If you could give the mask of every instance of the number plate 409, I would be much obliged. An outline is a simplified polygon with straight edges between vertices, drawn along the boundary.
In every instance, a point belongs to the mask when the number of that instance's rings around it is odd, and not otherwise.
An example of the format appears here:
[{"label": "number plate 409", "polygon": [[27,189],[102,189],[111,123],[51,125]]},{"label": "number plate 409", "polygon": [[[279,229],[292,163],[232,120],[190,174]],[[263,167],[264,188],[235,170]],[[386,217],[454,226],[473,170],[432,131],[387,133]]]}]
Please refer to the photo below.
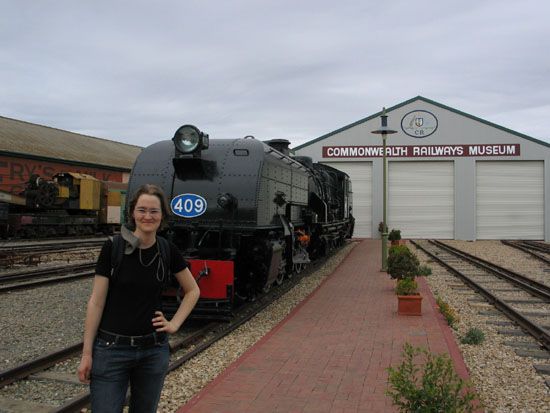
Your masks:
[{"label": "number plate 409", "polygon": [[202,215],[206,211],[207,207],[207,202],[202,196],[195,194],[185,193],[187,194],[181,194],[173,198],[171,202],[171,209],[173,213],[179,216],[186,218],[191,218],[196,217]]}]

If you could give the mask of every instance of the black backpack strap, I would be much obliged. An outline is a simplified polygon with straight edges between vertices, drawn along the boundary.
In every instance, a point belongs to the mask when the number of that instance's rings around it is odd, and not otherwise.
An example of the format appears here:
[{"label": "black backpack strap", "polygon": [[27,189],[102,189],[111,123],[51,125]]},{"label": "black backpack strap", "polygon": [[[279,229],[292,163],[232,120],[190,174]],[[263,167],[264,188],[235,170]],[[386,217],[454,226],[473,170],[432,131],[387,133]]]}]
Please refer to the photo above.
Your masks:
[{"label": "black backpack strap", "polygon": [[112,243],[111,252],[111,281],[115,280],[120,268],[123,258],[125,246],[125,241],[119,233],[111,238]]},{"label": "black backpack strap", "polygon": [[[118,234],[110,238],[112,242],[111,253],[111,281],[115,281],[121,266],[126,245],[126,241]],[[162,261],[162,266],[163,272],[162,283],[166,286],[170,284],[172,275],[170,270],[171,258],[170,244],[167,239],[157,235],[157,240],[160,254],[160,258]]]},{"label": "black backpack strap", "polygon": [[169,241],[165,238],[161,236],[157,236],[157,240],[159,248],[160,254],[160,258],[162,259],[164,276],[163,277],[163,284],[166,286],[170,284],[172,276],[171,267],[170,269],[171,259],[171,254]]}]

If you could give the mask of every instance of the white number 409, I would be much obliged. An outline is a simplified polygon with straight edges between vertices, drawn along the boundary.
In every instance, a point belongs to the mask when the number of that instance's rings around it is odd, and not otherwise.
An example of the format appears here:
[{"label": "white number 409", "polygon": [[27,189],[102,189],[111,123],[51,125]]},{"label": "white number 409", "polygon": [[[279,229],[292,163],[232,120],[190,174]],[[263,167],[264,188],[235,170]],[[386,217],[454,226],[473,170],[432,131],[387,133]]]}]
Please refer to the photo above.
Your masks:
[{"label": "white number 409", "polygon": [[205,199],[199,195],[195,194],[180,194],[172,199],[171,204],[171,208],[173,213],[179,216],[187,218],[191,218],[196,217],[201,215],[205,212],[207,207],[207,203]]}]

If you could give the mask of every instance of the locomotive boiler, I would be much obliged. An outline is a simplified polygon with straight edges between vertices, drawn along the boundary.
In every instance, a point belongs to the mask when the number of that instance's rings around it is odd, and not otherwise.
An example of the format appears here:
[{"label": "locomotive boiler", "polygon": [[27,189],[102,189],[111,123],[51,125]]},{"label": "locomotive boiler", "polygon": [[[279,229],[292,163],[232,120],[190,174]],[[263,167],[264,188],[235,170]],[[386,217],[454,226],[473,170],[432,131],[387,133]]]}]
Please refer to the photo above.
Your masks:
[{"label": "locomotive boiler", "polygon": [[[145,148],[138,157],[132,170],[128,190],[131,195],[143,184],[155,184],[163,189],[168,198],[172,212],[165,235],[178,246],[188,261],[201,290],[201,298],[194,313],[198,315],[221,315],[230,313],[236,300],[253,300],[258,294],[268,291],[274,283],[279,284],[299,271],[312,260],[340,244],[352,235],[354,220],[351,214],[351,183],[347,174],[325,165],[311,162],[311,158],[289,156],[287,140],[260,141],[250,136],[239,139],[211,139],[193,125],[184,125],[177,130],[172,140],[164,140]],[[167,313],[176,310],[180,298],[176,290],[167,292],[164,308]]]}]

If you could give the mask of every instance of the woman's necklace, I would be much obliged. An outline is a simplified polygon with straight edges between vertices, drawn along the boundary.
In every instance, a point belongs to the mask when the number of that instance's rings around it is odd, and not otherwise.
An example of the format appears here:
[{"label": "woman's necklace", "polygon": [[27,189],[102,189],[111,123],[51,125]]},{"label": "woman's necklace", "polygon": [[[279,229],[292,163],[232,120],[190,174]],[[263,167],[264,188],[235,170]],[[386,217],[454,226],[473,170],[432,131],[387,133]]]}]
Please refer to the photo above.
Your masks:
[{"label": "woman's necklace", "polygon": [[154,256],[148,264],[143,263],[142,256],[142,250],[141,248],[137,248],[139,249],[139,260],[141,264],[143,267],[147,267],[151,266],[157,257],[160,253],[158,245],[158,241],[157,244],[157,251]]}]

